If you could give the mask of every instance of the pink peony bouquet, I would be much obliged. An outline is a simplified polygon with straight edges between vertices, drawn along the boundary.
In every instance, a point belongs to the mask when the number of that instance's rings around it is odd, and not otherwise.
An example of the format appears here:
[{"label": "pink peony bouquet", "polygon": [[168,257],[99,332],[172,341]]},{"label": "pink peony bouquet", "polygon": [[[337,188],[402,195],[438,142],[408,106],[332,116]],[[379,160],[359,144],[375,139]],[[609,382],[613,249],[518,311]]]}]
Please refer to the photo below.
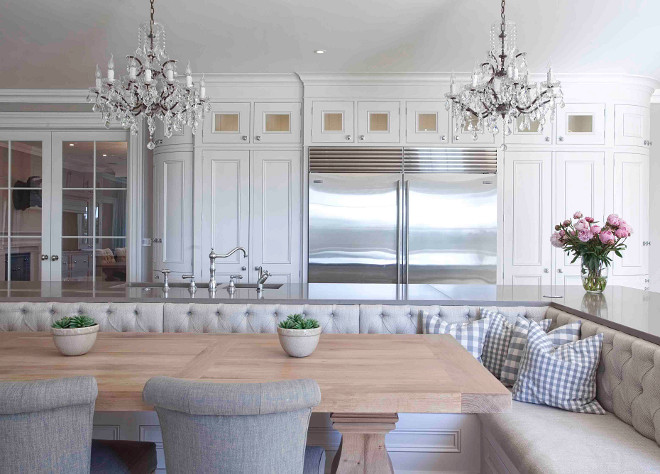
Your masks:
[{"label": "pink peony bouquet", "polygon": [[551,236],[550,240],[553,247],[561,248],[568,254],[573,254],[572,264],[580,257],[582,260],[583,283],[588,291],[585,278],[591,279],[592,286],[597,290],[601,285],[604,289],[606,278],[602,278],[603,268],[611,266],[612,260],[609,255],[612,251],[617,257],[622,257],[621,252],[626,248],[625,241],[632,233],[634,229],[624,220],[614,213],[608,216],[604,225],[600,225],[593,217],[586,217],[579,211],[573,215],[573,219],[567,219],[555,226],[555,231]]}]

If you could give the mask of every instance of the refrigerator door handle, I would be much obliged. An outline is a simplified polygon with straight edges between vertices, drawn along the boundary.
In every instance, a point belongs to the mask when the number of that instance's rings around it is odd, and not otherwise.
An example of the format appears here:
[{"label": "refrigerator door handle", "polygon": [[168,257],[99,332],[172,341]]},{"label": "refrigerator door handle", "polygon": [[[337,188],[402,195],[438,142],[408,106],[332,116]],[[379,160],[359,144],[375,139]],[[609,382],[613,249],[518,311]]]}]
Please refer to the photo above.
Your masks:
[{"label": "refrigerator door handle", "polygon": [[397,192],[396,196],[397,202],[397,242],[396,261],[397,281],[397,285],[401,285],[402,271],[402,230],[403,226],[402,205],[402,181],[400,178],[397,182]]},{"label": "refrigerator door handle", "polygon": [[405,182],[404,201],[404,208],[405,222],[404,226],[403,233],[405,237],[405,251],[405,264],[404,262],[405,276],[404,283],[407,284],[409,283],[408,276],[409,278],[409,195],[410,183],[407,179]]}]

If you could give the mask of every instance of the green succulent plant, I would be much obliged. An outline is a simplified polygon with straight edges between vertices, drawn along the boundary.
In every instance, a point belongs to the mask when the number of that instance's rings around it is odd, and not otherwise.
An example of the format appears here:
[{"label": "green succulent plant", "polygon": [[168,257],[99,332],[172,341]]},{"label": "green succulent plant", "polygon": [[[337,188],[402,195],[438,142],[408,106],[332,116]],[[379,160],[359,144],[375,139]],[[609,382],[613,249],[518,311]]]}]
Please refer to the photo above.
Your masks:
[{"label": "green succulent plant", "polygon": [[64,317],[58,320],[53,323],[52,327],[58,329],[67,329],[82,328],[89,327],[97,325],[97,323],[92,317],[85,315],[78,315],[80,316],[68,317]]},{"label": "green succulent plant", "polygon": [[305,319],[302,315],[298,314],[288,315],[287,319],[279,323],[279,327],[285,329],[314,329],[319,327],[318,321],[314,319]]}]

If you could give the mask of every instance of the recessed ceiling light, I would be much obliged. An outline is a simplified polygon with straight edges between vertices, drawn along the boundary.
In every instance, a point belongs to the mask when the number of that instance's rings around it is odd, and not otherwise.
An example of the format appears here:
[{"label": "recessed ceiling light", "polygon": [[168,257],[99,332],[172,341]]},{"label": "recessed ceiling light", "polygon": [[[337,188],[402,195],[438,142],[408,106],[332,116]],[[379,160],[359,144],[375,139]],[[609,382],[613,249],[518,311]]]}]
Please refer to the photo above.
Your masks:
[{"label": "recessed ceiling light", "polygon": [[107,157],[107,154],[102,154],[103,157]]},{"label": "recessed ceiling light", "polygon": [[313,53],[318,54],[323,54],[327,51],[326,50],[318,49],[313,51],[315,52]]},{"label": "recessed ceiling light", "polygon": [[70,148],[71,147],[74,147],[74,143],[69,143]]}]

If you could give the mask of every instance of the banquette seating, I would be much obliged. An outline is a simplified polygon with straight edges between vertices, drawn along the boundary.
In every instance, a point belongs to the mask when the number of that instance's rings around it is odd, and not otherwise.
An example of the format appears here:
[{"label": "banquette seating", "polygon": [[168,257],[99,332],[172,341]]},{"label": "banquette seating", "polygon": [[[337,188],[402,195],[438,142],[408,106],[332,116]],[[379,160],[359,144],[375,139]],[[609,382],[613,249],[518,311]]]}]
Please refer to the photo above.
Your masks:
[{"label": "banquette seating", "polygon": [[[578,414],[547,407],[514,402],[512,413],[479,416],[482,423],[482,472],[558,473],[565,472],[660,472],[660,346],[583,319],[582,338],[603,332],[604,344],[597,378],[598,400],[607,411],[607,415]],[[53,321],[64,315],[87,313],[99,321],[102,331],[192,332],[197,333],[275,333],[277,324],[293,312],[318,319],[325,333],[378,333],[407,334],[422,333],[421,311],[439,315],[450,323],[480,318],[480,308],[467,306],[357,305],[205,304],[147,303],[0,303],[0,331],[46,331]],[[512,321],[520,314],[535,320],[553,319],[553,328],[580,318],[547,305],[524,307],[498,307],[499,311]]]}]

